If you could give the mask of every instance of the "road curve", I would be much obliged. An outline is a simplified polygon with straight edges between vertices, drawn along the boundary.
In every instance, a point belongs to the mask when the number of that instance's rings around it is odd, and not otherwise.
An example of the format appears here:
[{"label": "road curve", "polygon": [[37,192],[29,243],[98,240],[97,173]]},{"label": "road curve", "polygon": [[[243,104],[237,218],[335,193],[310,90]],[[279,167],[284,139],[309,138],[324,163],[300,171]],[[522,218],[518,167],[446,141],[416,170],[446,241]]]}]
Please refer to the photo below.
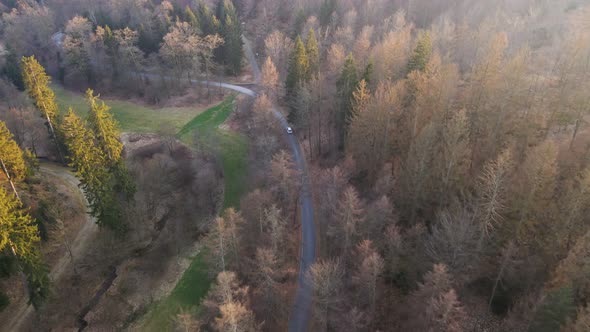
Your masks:
[{"label": "road curve", "polygon": [[[287,141],[292,151],[293,159],[298,170],[302,176],[302,186],[300,194],[299,201],[301,224],[301,241],[300,263],[298,275],[298,283],[294,302],[289,321],[288,328],[289,332],[296,332],[307,331],[309,321],[312,296],[312,288],[306,278],[307,272],[310,266],[314,263],[316,255],[316,246],[314,217],[311,193],[311,187],[305,158],[303,154],[299,143],[295,135],[287,133],[288,122],[281,112],[273,104],[272,111],[274,116],[280,123]],[[258,94],[254,91],[245,87],[226,83],[203,80],[191,80],[191,83],[206,85],[231,90],[255,98]],[[260,82],[261,73],[254,54],[247,39],[243,37],[245,54],[249,62],[252,69],[256,84]],[[162,77],[156,74],[141,73],[138,75],[146,77]]]},{"label": "road curve", "polygon": [[[311,187],[305,158],[303,154],[299,143],[296,136],[292,134],[288,134],[286,130],[289,125],[282,113],[281,114],[273,104],[272,111],[275,117],[280,123],[287,140],[292,151],[293,159],[298,170],[302,175],[302,187],[299,202],[301,223],[302,241],[301,245],[300,262],[298,277],[298,284],[295,298],[289,321],[288,328],[289,332],[296,332],[307,331],[310,314],[310,310],[312,298],[312,290],[311,286],[307,280],[306,275],[309,268],[315,261],[316,249],[315,229],[313,207],[311,193]],[[257,84],[260,81],[261,73],[249,43],[247,39],[243,37],[245,54],[250,64]],[[193,83],[206,84],[232,90],[253,97],[258,96],[255,91],[239,86],[217,82],[211,82],[194,80]]]}]

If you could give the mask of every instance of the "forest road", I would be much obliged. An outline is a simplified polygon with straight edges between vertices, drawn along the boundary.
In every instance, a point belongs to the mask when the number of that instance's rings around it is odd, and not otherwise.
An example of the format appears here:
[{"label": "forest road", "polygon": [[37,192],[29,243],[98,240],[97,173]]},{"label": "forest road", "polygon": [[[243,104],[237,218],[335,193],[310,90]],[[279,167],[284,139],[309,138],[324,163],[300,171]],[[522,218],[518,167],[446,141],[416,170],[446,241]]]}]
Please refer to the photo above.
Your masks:
[{"label": "forest road", "polygon": [[[84,223],[81,227],[73,240],[69,243],[70,247],[51,269],[49,273],[49,276],[52,281],[58,280],[65,270],[73,264],[70,254],[75,258],[80,256],[85,250],[90,238],[98,231],[98,225],[93,217],[86,213]],[[79,186],[79,181],[71,171],[70,169],[54,163],[46,162],[41,162],[39,172],[62,180],[73,192],[77,193],[82,205],[87,209],[88,205],[84,194]],[[6,325],[0,328],[0,330],[11,331],[19,331],[24,323],[29,320],[34,312],[33,307],[24,300],[6,321]]]},{"label": "forest road", "polygon": [[[296,294],[289,320],[288,329],[291,332],[296,332],[307,331],[310,315],[310,311],[312,300],[312,288],[306,277],[307,272],[310,266],[315,262],[316,252],[316,234],[310,181],[305,159],[298,141],[296,135],[287,133],[287,128],[290,127],[284,115],[273,104],[272,111],[274,116],[280,123],[287,141],[291,149],[296,167],[302,176],[301,190],[299,200],[301,224],[301,231],[300,262]],[[258,93],[245,87],[227,83],[203,80],[191,80],[191,83],[211,86],[235,91],[253,98],[257,97]],[[250,46],[250,42],[243,36],[245,54],[250,64],[257,86],[260,80],[261,74],[255,55]],[[160,75],[144,73],[134,74],[146,77],[161,77]]]},{"label": "forest road", "polygon": [[[298,283],[295,298],[288,325],[289,332],[296,332],[307,331],[309,321],[312,296],[312,288],[306,278],[307,272],[310,266],[314,263],[316,255],[316,246],[314,216],[310,181],[305,158],[301,151],[301,147],[295,135],[287,133],[288,122],[281,112],[280,113],[274,104],[272,110],[274,116],[279,121],[291,149],[296,167],[302,176],[302,184],[299,200],[302,238],[298,279]],[[245,54],[248,59],[254,75],[256,83],[260,81],[261,73],[254,54],[247,39],[243,36]],[[194,83],[207,84],[236,91],[254,98],[258,95],[255,91],[239,86],[223,83],[193,80]]]}]

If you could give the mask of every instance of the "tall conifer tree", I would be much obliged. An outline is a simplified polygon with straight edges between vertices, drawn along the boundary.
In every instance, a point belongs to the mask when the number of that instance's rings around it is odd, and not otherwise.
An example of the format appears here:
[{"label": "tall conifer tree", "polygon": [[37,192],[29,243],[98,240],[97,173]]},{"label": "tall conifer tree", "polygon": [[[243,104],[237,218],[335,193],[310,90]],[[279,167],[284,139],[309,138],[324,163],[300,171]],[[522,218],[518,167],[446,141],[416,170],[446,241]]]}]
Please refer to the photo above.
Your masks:
[{"label": "tall conifer tree", "polygon": [[97,145],[105,157],[105,165],[112,174],[116,181],[114,189],[118,192],[123,192],[129,200],[135,192],[135,187],[127,171],[124,161],[122,157],[123,145],[120,139],[120,134],[117,123],[110,111],[110,107],[103,102],[99,97],[94,95],[93,91],[89,89],[86,94],[90,107],[88,122],[90,127],[94,133]]},{"label": "tall conifer tree", "polygon": [[110,107],[100,100],[98,95],[94,95],[93,90],[88,89],[86,93],[86,97],[90,107],[90,111],[88,116],[88,120],[90,127],[94,132],[97,140],[97,144],[107,158],[107,162],[111,167],[120,161],[123,148],[123,145],[119,139],[120,134],[117,123],[110,111]]},{"label": "tall conifer tree", "polygon": [[314,30],[310,28],[307,38],[306,45],[306,49],[308,58],[310,77],[317,77],[319,73],[320,67],[320,57],[318,45]]},{"label": "tall conifer tree", "polygon": [[186,6],[184,13],[185,19],[185,21],[189,23],[192,26],[200,29],[199,22],[197,18],[197,17],[189,6]]},{"label": "tall conifer tree", "polygon": [[213,18],[212,23],[214,26],[213,32],[210,34],[217,32],[223,37],[224,44],[217,48],[216,53],[217,61],[222,63],[227,66],[228,71],[234,75],[236,75],[240,73],[242,65],[243,53],[243,47],[241,24],[234,6],[230,0],[220,0],[217,5],[216,12],[216,17]]},{"label": "tall conifer tree", "polygon": [[114,230],[122,230],[121,217],[121,208],[116,195],[114,187],[116,183],[112,173],[109,170],[109,165],[108,158],[100,147],[96,144],[97,140],[93,131],[87,128],[86,123],[70,109],[64,118],[63,123],[62,130],[69,153],[70,164],[76,171],[76,175],[80,180],[82,189],[84,191],[90,207],[90,214],[97,218],[97,223],[101,226],[106,226]]},{"label": "tall conifer tree", "polygon": [[432,43],[430,35],[427,31],[420,34],[417,45],[408,63],[407,70],[408,74],[416,70],[420,71],[424,71],[425,67],[429,61],[432,54]]},{"label": "tall conifer tree", "polygon": [[339,80],[338,78],[337,85],[338,93],[341,100],[341,115],[339,120],[340,124],[339,126],[341,137],[342,139],[348,130],[348,126],[352,117],[353,107],[353,101],[354,97],[353,94],[356,90],[359,82],[355,60],[351,52],[346,59]]},{"label": "tall conifer tree", "polygon": [[309,68],[309,62],[306,49],[300,37],[297,37],[295,44],[295,47],[291,55],[288,71],[286,82],[287,97],[293,97],[297,90],[299,84],[308,80]]},{"label": "tall conifer tree", "polygon": [[58,114],[58,107],[55,100],[55,95],[49,86],[51,81],[44,68],[39,63],[33,55],[29,57],[23,57],[21,61],[21,65],[23,77],[28,94],[33,101],[36,107],[46,119],[50,134],[56,145],[60,159],[63,161],[63,156],[61,152],[61,148],[55,130],[55,125]]},{"label": "tall conifer tree", "polygon": [[21,181],[25,178],[26,172],[26,165],[22,151],[15,141],[13,139],[12,135],[6,126],[4,122],[0,121],[0,166],[15,195],[20,199],[14,183],[16,181]]},{"label": "tall conifer tree", "polygon": [[38,229],[34,221],[23,206],[19,199],[0,187],[0,252],[7,248],[9,251],[18,261],[27,285],[29,297],[29,302],[37,309],[49,293],[49,280],[46,267],[42,262],[39,250],[37,245],[40,240]]}]

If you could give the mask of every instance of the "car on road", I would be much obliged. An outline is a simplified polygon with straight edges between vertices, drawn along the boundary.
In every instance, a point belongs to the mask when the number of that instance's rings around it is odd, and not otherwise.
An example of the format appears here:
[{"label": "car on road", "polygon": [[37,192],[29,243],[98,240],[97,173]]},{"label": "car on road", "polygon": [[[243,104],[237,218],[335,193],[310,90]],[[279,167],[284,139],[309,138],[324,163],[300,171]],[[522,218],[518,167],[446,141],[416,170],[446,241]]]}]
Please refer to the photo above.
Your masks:
[{"label": "car on road", "polygon": [[293,129],[291,127],[287,127],[286,130],[288,134],[293,134]]}]

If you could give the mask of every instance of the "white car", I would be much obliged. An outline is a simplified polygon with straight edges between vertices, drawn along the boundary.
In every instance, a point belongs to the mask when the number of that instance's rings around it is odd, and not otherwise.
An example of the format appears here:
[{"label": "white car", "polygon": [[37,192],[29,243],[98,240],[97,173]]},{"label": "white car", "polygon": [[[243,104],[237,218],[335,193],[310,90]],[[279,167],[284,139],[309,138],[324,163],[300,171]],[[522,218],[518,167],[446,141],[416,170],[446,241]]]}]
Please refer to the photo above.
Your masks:
[{"label": "white car", "polygon": [[286,131],[287,131],[288,134],[293,134],[293,129],[291,127],[287,127]]}]

